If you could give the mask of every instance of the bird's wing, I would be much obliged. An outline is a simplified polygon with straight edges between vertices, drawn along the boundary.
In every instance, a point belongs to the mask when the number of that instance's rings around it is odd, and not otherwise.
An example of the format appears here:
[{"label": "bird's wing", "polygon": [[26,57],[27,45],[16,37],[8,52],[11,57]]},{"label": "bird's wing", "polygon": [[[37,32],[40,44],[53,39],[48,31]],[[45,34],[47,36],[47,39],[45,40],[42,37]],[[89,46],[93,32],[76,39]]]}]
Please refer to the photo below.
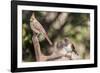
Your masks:
[{"label": "bird's wing", "polygon": [[79,55],[78,54],[73,44],[72,46],[73,50],[71,50],[75,52],[75,54]]},{"label": "bird's wing", "polygon": [[34,23],[35,26],[34,27],[38,30],[43,33],[47,33],[46,32],[42,25],[36,20]]},{"label": "bird's wing", "polygon": [[34,32],[39,34],[41,32],[39,31],[34,27],[34,23],[32,22],[31,21],[30,26],[33,31]]}]

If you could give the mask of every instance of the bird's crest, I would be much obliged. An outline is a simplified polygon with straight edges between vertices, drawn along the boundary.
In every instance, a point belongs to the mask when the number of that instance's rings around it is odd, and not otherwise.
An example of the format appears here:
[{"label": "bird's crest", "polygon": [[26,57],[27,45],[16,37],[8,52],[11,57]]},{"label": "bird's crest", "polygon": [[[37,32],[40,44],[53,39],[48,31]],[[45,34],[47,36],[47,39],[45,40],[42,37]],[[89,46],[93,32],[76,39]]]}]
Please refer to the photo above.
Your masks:
[{"label": "bird's crest", "polygon": [[31,23],[35,18],[35,16],[33,12],[31,17],[30,18]]}]

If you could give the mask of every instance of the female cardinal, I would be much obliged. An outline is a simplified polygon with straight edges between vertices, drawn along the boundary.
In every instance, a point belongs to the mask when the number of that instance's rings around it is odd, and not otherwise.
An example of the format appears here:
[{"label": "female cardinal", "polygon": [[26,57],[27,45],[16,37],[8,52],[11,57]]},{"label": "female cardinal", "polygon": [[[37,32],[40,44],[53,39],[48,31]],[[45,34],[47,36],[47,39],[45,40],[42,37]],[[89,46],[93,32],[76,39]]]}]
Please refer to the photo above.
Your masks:
[{"label": "female cardinal", "polygon": [[30,26],[34,33],[40,34],[41,32],[43,34],[49,43],[51,46],[52,44],[52,43],[47,34],[44,28],[43,27],[36,18],[34,14],[35,13],[33,13],[30,19]]}]

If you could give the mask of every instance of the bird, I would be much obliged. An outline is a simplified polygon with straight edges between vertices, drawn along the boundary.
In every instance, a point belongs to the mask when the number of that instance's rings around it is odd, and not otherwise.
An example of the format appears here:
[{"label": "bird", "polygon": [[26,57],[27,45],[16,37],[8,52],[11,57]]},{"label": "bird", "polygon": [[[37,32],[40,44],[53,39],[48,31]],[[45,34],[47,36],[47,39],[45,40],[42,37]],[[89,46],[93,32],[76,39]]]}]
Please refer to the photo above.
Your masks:
[{"label": "bird", "polygon": [[73,43],[67,38],[65,38],[64,41],[65,42],[64,47],[67,52],[73,52],[78,55],[78,54]]},{"label": "bird", "polygon": [[36,18],[34,13],[32,13],[32,16],[30,18],[30,26],[33,32],[37,34],[41,34],[42,33],[49,43],[51,46],[53,44],[49,38],[45,30],[42,25]]},{"label": "bird", "polygon": [[64,40],[61,40],[56,43],[56,50],[57,54],[59,54],[70,59],[72,59],[72,54],[74,53],[76,53],[74,54],[78,56],[78,54],[73,43],[67,38],[64,38]]}]

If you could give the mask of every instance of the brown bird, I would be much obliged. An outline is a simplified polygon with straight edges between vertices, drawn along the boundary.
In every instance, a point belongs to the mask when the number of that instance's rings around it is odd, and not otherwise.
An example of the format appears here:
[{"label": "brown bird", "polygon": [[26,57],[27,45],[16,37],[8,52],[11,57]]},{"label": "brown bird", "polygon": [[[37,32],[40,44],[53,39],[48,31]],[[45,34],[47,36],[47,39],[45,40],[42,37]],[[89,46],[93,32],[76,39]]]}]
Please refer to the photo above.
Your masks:
[{"label": "brown bird", "polygon": [[51,46],[52,44],[52,43],[47,34],[45,30],[38,20],[36,18],[34,14],[35,13],[33,13],[30,19],[30,26],[33,31],[34,32],[38,34],[41,34],[42,33],[49,43]]}]

